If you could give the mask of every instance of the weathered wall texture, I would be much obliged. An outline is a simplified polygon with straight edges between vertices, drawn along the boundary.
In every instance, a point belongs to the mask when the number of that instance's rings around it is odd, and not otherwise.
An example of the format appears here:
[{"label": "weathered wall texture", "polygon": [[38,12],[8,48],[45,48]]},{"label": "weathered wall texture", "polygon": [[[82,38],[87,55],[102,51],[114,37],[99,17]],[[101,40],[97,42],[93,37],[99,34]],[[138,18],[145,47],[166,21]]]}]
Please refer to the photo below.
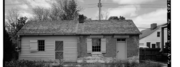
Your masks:
[{"label": "weathered wall texture", "polygon": [[[133,35],[128,38],[127,39],[127,56],[128,58],[131,57],[137,56],[139,52],[139,47],[138,49],[139,44],[138,46],[139,42],[139,37],[137,35]],[[106,53],[103,55],[106,57],[116,57],[116,38],[113,38],[113,36],[104,36],[105,39],[106,37]],[[86,40],[88,36],[81,36],[79,37],[78,48],[78,56],[80,57],[84,57],[89,56],[92,54],[88,54],[87,51],[87,44]]]},{"label": "weathered wall texture", "polygon": [[[128,60],[138,60],[139,58],[139,47],[138,49],[139,45],[138,47],[139,41],[139,36],[137,35],[131,35],[131,37],[130,35],[128,39],[127,37],[127,56]],[[112,36],[103,36],[103,38],[106,38],[106,53],[103,54],[104,57],[111,57],[116,58],[116,43],[117,39],[116,41],[117,38],[115,38]],[[86,41],[88,40],[86,40],[88,36],[80,36],[78,42],[77,46],[78,44],[78,58],[83,57],[91,56],[91,54],[89,53],[87,53],[87,43]]]},{"label": "weathered wall texture", "polygon": [[127,56],[128,60],[138,61],[139,59],[139,47],[138,49],[139,45],[139,36],[135,35],[137,36],[134,35],[131,35],[127,40]]},{"label": "weathered wall texture", "polygon": [[[21,52],[19,54],[19,60],[39,60],[50,61],[54,61],[55,59],[55,41],[63,41],[64,48],[65,47],[70,47],[74,46],[73,48],[76,48],[76,44],[77,38],[76,36],[25,36],[27,37],[22,37],[21,42]],[[38,51],[31,53],[30,46],[30,40],[45,40],[45,51]],[[62,49],[65,51],[63,55],[65,60],[69,60],[72,61],[72,58],[76,59],[77,57],[77,51],[74,51],[77,49],[74,49],[72,52],[72,49]],[[74,55],[71,55],[72,54]]]},{"label": "weathered wall texture", "polygon": [[[73,42],[68,40],[73,40],[77,41],[77,48],[78,54],[77,58],[85,57],[90,56],[92,55],[89,53],[87,53],[87,37],[89,36],[77,36],[77,38],[69,37],[63,37],[51,36],[47,37],[49,36],[45,36],[41,37],[40,36],[36,37],[32,37],[22,38],[21,45],[22,43],[22,47],[21,52],[19,58],[21,59],[36,60],[34,59],[45,60],[55,60],[55,41],[57,40],[64,41],[65,44],[71,42]],[[131,35],[127,40],[127,58],[131,60],[138,60],[139,58],[139,51],[138,47],[139,41],[139,36],[135,35]],[[109,57],[116,58],[116,43],[117,39],[112,36],[108,35],[109,36],[103,36],[103,38],[106,38],[106,53],[103,54],[104,57]],[[44,52],[30,53],[29,48],[29,41],[32,40],[37,40],[39,39],[43,39],[47,40],[45,42],[45,50]]]},{"label": "weathered wall texture", "polygon": [[[106,53],[102,55],[104,55],[106,57],[116,57],[116,53],[115,55],[116,51],[116,39],[112,38],[112,36],[104,36],[105,39],[106,37]],[[86,40],[88,36],[80,36],[78,42],[78,57],[84,57],[91,56],[91,54],[89,53],[87,53],[87,40]]]},{"label": "weathered wall texture", "polygon": [[113,38],[113,36],[104,36],[105,39],[106,37],[106,53],[102,56],[109,57],[116,57],[116,40],[117,39]]},{"label": "weathered wall texture", "polygon": [[87,52],[87,39],[86,41],[87,37],[88,36],[79,36],[78,41],[77,47],[78,51],[78,58],[82,57],[86,57],[91,55],[88,53]]}]

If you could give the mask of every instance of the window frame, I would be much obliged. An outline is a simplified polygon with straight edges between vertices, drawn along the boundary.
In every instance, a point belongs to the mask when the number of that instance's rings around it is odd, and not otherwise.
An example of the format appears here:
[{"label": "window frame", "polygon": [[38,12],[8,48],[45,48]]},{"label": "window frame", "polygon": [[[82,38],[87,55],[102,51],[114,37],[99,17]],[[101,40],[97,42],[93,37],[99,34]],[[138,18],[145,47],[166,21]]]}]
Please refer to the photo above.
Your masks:
[{"label": "window frame", "polygon": [[[55,43],[55,59],[63,59],[63,54],[64,52],[63,53],[64,49],[64,41],[63,40],[59,41],[61,40],[56,40]],[[61,46],[59,50],[57,45],[60,43],[57,42],[61,42],[62,46],[61,44],[62,48]],[[62,56],[57,56],[60,55]],[[59,45],[59,46],[60,46],[61,45]]]},{"label": "window frame", "polygon": [[[101,43],[101,38],[90,38],[92,39],[92,52],[101,52],[101,46],[102,48]],[[96,49],[95,46],[93,44],[94,44],[93,41],[93,39],[100,39],[98,40],[99,42],[99,46],[98,44],[99,47],[96,46]],[[97,49],[98,49],[98,50],[97,51]]]},{"label": "window frame", "polygon": [[[151,42],[146,42],[146,45],[148,48],[151,48]],[[147,46],[149,45],[149,47]],[[148,43],[149,43],[149,44],[148,44]]]},{"label": "window frame", "polygon": [[161,34],[158,30],[157,35],[157,37],[160,37],[160,33]]},{"label": "window frame", "polygon": [[126,42],[126,38],[117,38],[116,41],[119,42]]},{"label": "window frame", "polygon": [[156,48],[156,44],[152,44],[152,48]]},{"label": "window frame", "polygon": [[[45,40],[38,40],[38,44],[37,42],[38,46],[38,51],[45,51]],[[42,42],[41,43],[41,41],[42,41]]]},{"label": "window frame", "polygon": [[158,47],[155,48],[161,48],[160,43],[161,42],[156,42],[156,46]]}]

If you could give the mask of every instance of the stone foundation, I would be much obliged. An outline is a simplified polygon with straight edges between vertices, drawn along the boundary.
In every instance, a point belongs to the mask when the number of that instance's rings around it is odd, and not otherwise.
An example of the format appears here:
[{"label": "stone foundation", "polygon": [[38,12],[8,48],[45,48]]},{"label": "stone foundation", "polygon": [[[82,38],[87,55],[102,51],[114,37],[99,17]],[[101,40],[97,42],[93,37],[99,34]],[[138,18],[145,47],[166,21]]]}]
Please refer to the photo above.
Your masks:
[{"label": "stone foundation", "polygon": [[[117,58],[109,57],[105,57],[101,55],[93,55],[91,56],[90,56],[79,58],[77,60],[78,63],[108,63],[120,61],[120,60],[115,59]],[[127,58],[127,60],[122,60],[125,61],[131,62],[135,62],[139,63],[139,56],[135,56]]]},{"label": "stone foundation", "polygon": [[79,58],[77,60],[78,63],[109,63],[113,61],[114,59],[111,57],[105,57],[102,55],[93,55],[91,56],[90,56]]}]

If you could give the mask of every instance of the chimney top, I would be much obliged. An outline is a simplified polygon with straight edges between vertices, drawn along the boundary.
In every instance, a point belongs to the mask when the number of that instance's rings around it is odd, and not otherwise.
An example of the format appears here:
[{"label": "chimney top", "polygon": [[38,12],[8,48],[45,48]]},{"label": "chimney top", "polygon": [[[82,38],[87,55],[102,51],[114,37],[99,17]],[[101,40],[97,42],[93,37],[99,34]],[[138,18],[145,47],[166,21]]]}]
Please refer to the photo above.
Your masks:
[{"label": "chimney top", "polygon": [[85,20],[84,16],[85,15],[79,15],[79,23],[84,23],[84,18]]},{"label": "chimney top", "polygon": [[151,30],[153,30],[157,28],[157,23],[152,23],[151,26]]},{"label": "chimney top", "polygon": [[109,20],[118,20],[120,19],[116,16],[113,16],[109,17]]}]

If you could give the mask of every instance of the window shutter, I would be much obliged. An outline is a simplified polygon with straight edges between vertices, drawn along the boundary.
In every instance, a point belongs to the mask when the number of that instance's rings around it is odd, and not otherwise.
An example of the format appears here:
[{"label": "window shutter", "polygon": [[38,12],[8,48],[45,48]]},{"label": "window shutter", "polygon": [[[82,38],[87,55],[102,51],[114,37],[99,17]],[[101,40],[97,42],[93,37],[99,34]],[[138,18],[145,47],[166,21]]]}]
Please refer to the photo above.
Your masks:
[{"label": "window shutter", "polygon": [[102,53],[106,53],[106,39],[104,38],[102,39],[101,40],[101,51]]},{"label": "window shutter", "polygon": [[38,51],[38,45],[37,40],[30,40],[30,51],[33,52]]},{"label": "window shutter", "polygon": [[92,39],[87,39],[87,53],[91,53],[92,51]]}]

